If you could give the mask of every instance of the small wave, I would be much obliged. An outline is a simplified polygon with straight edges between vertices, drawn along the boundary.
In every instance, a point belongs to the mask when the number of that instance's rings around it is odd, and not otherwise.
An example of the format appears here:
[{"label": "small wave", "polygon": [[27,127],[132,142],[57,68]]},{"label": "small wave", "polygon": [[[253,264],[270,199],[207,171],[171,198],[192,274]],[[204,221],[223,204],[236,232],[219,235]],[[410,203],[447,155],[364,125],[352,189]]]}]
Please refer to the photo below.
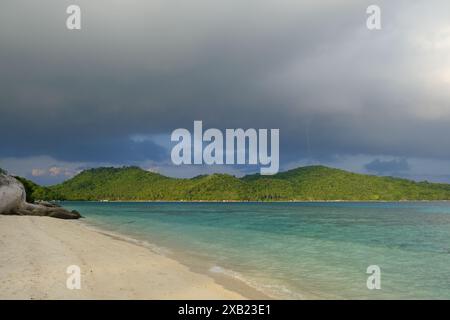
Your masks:
[{"label": "small wave", "polygon": [[217,274],[222,274],[242,282],[248,286],[269,296],[269,297],[287,299],[306,299],[306,297],[300,293],[294,292],[283,285],[277,284],[267,284],[259,283],[246,277],[240,273],[233,270],[227,269],[217,265],[215,265],[209,268],[209,272]]},{"label": "small wave", "polygon": [[209,271],[213,273],[224,273],[224,269],[219,266],[214,266],[210,268]]},{"label": "small wave", "polygon": [[83,223],[85,227],[94,231],[116,239],[124,241],[138,245],[146,248],[155,253],[160,255],[167,256],[173,252],[167,248],[159,246],[153,243],[151,243],[145,240],[141,240],[125,235],[121,233],[108,230],[101,228],[103,227],[87,223]]}]

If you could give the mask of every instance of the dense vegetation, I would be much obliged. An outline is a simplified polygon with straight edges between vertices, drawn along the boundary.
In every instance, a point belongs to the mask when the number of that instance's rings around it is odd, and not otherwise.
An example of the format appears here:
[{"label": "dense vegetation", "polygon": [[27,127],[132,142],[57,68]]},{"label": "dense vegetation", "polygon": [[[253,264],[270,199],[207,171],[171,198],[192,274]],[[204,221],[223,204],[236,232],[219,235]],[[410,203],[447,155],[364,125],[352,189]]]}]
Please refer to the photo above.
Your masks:
[{"label": "dense vegetation", "polygon": [[250,175],[240,178],[223,174],[216,174],[188,179],[170,178],[135,167],[111,168],[101,168],[86,170],[69,180],[57,185],[37,191],[33,191],[33,197],[41,197],[48,200],[61,198],[71,200],[162,200],[195,201],[199,200],[220,201],[228,200],[233,201],[274,201],[307,200],[450,200],[450,185],[424,182],[416,182],[398,178],[388,177],[382,177],[358,174],[322,166],[311,166],[299,168],[271,176]]},{"label": "dense vegetation", "polygon": [[24,178],[15,176],[15,178],[21,182],[24,186],[26,193],[26,198],[27,202],[33,203],[36,200],[49,200],[58,199],[63,200],[64,198],[62,195],[50,190],[50,188],[40,186],[31,181]]}]

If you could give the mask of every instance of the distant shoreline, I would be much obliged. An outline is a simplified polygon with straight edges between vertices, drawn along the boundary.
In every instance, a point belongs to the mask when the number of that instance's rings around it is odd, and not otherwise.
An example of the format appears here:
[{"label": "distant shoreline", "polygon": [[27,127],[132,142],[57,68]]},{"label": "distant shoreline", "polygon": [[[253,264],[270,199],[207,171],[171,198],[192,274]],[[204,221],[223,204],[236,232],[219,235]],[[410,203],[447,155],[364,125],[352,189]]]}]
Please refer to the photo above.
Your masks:
[{"label": "distant shoreline", "polygon": [[421,201],[437,201],[450,200],[450,184],[432,183],[424,181],[420,182],[398,178],[360,174],[323,166],[306,166],[279,173],[271,176],[249,175],[240,178],[225,174],[212,174],[183,179],[173,178],[146,171],[138,167],[109,168],[105,167],[86,170],[60,184],[42,188],[30,181],[22,180],[28,186],[32,198],[46,200],[56,199],[85,200],[96,199],[94,200],[149,202],[226,202],[247,202],[268,203],[285,202],[385,202]]}]

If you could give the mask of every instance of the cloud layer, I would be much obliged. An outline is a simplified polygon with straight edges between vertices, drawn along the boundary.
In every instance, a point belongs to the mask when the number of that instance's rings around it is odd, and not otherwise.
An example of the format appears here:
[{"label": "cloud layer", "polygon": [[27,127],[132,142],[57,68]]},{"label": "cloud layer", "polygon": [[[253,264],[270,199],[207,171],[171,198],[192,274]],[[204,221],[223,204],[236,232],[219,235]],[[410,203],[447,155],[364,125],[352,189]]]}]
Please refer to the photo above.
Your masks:
[{"label": "cloud layer", "polygon": [[76,2],[82,8],[82,31],[70,31],[65,28],[65,9],[73,1],[42,1],[4,0],[0,14],[0,131],[1,141],[0,160],[45,157],[53,160],[37,170],[47,171],[57,162],[95,166],[105,162],[113,165],[136,164],[167,167],[166,173],[171,173],[168,148],[170,143],[153,139],[135,140],[136,136],[161,137],[180,127],[192,128],[193,120],[203,120],[204,126],[222,128],[281,128],[281,163],[332,162],[343,157],[367,156],[367,163],[384,156],[394,159],[424,158],[428,161],[450,161],[450,49],[450,3],[445,0],[419,1],[377,1],[382,9],[382,31],[369,31],[366,27],[366,9],[373,1],[230,0],[226,1],[195,0],[182,2],[173,0],[94,1],[80,0]]}]

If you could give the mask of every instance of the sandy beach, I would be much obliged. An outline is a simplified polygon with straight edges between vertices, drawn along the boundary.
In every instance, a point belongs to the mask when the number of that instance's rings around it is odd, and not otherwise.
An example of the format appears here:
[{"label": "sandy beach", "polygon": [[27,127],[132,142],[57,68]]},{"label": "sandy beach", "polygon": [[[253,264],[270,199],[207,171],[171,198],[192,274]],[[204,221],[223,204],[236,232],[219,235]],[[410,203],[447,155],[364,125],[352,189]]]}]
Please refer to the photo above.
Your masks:
[{"label": "sandy beach", "polygon": [[[195,272],[177,261],[138,245],[100,233],[89,228],[79,221],[69,221],[46,217],[18,216],[0,216],[0,299],[244,299],[248,297],[227,289],[212,278]],[[68,276],[66,270],[69,265],[78,265],[81,271],[81,289],[68,290],[66,283]]]}]

